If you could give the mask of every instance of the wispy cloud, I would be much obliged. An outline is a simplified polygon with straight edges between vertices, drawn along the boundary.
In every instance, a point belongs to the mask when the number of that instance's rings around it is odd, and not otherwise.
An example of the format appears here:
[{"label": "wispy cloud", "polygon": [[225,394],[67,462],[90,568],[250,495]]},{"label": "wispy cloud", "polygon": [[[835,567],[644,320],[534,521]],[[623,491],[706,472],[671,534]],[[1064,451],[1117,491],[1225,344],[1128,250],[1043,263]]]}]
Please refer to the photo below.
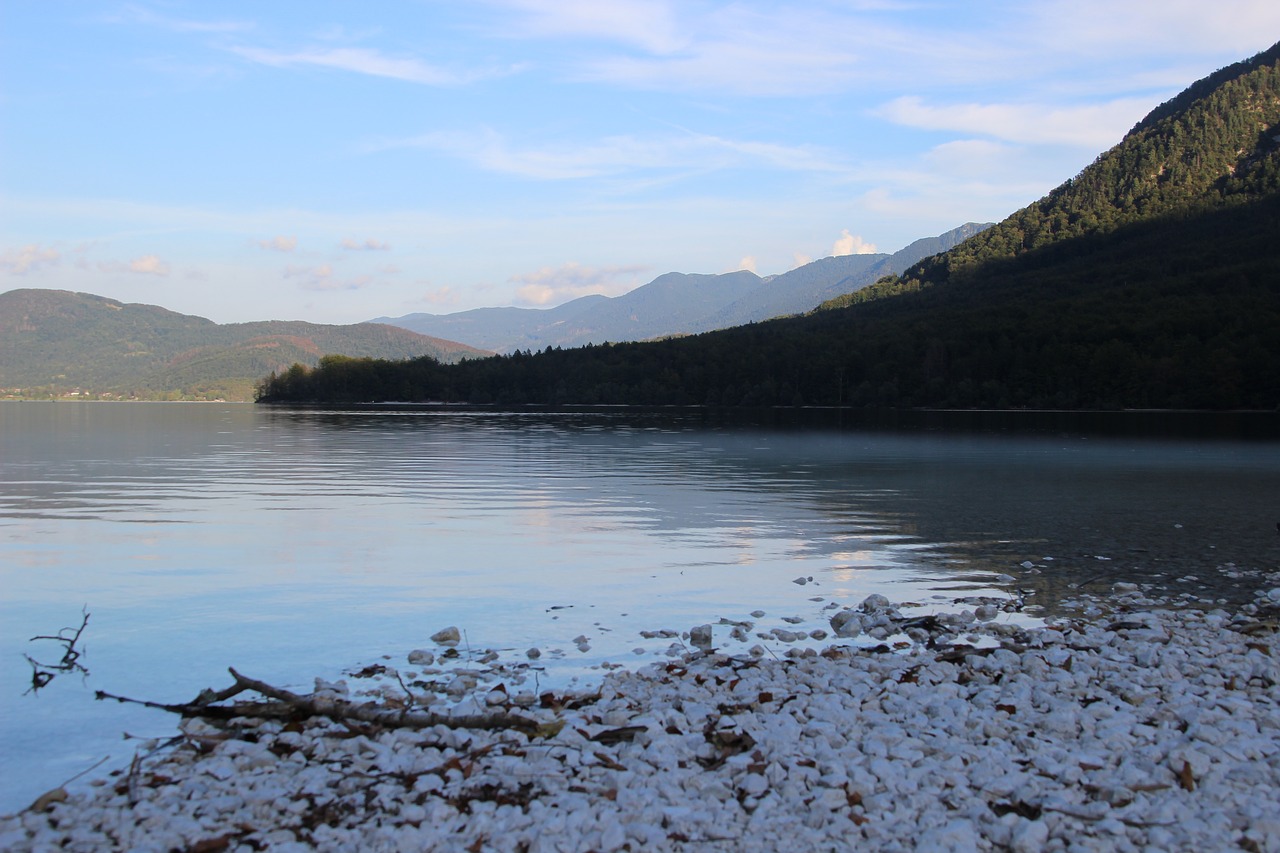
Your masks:
[{"label": "wispy cloud", "polygon": [[1259,48],[1258,33],[1271,33],[1270,41],[1280,32],[1280,6],[1270,0],[1218,0],[1209,11],[1202,0],[1162,0],[1157,11],[1147,3],[1119,2],[1112,0],[1049,0],[1025,5],[1018,17],[1025,18],[1023,33],[1034,35],[1055,49],[1074,49],[1077,56],[1108,55],[1119,49],[1126,55],[1172,54],[1178,57],[1199,53],[1224,52],[1245,56]]},{"label": "wispy cloud", "polygon": [[131,4],[126,6],[113,20],[125,20],[157,27],[177,32],[200,33],[222,33],[243,32],[254,28],[255,23],[244,21],[210,21],[173,18],[157,14],[143,7]]},{"label": "wispy cloud", "polygon": [[530,305],[546,305],[592,294],[615,296],[628,291],[639,285],[638,275],[648,270],[646,266],[634,265],[599,267],[589,267],[572,262],[554,268],[546,267],[534,272],[512,277],[511,281],[521,285],[516,292],[518,301]]},{"label": "wispy cloud", "polygon": [[369,48],[316,48],[291,52],[276,51],[260,48],[237,46],[229,48],[230,51],[254,63],[283,68],[302,66],[321,67],[433,86],[455,86],[498,75],[497,71],[458,71],[437,67],[415,58],[392,58]]},{"label": "wispy cloud", "polygon": [[675,91],[722,91],[758,95],[783,95],[835,90],[848,82],[859,58],[852,46],[860,43],[845,24],[835,29],[831,17],[818,8],[797,9],[757,4],[693,4],[646,0],[618,0],[606,4],[587,0],[496,0],[491,4],[502,10],[499,31],[509,36],[530,39],[556,39],[598,43],[599,50],[580,52],[568,74],[577,78],[641,88]]},{"label": "wispy cloud", "polygon": [[323,292],[360,290],[368,287],[373,284],[373,276],[363,275],[347,278],[336,277],[334,267],[328,263],[315,266],[302,266],[288,265],[283,274],[284,278],[297,280],[300,287],[305,290]]},{"label": "wispy cloud", "polygon": [[905,2],[812,3],[801,5],[749,1],[690,3],[673,0],[617,0],[608,4],[581,0],[487,0],[497,19],[492,26],[506,38],[570,41],[576,47],[563,58],[564,74],[573,79],[672,93],[712,92],[743,96],[786,97],[833,93],[859,94],[874,86],[900,91],[1003,83],[1021,88],[1070,78],[1081,91],[1115,91],[1117,76],[1129,90],[1180,84],[1204,71],[1185,64],[1168,75],[1130,76],[1134,58],[1173,55],[1187,59],[1226,51],[1244,55],[1267,46],[1256,37],[1258,32],[1280,32],[1280,7],[1271,0],[1221,0],[1208,15],[1201,0],[1169,0],[1155,13],[1149,4],[1093,0],[1049,0],[1017,6],[982,4],[948,9],[946,4]]},{"label": "wispy cloud", "polygon": [[331,265],[323,264],[318,266],[288,265],[283,272],[283,277],[287,279],[297,279],[304,289],[312,289],[319,290],[332,289],[328,286],[333,280],[333,269]]},{"label": "wispy cloud", "polygon": [[442,286],[422,292],[419,302],[434,306],[450,306],[458,304],[461,298],[460,293],[454,288],[447,286]]},{"label": "wispy cloud", "polygon": [[123,273],[141,275],[148,275],[160,277],[167,277],[171,271],[170,265],[155,254],[148,254],[133,259],[127,262],[112,260],[98,262],[97,267],[100,272],[115,274]]},{"label": "wispy cloud", "polygon": [[708,170],[744,165],[764,165],[781,170],[837,173],[847,169],[832,153],[815,146],[792,146],[766,142],[733,140],[707,134],[690,133],[663,137],[610,136],[592,143],[549,145],[541,148],[516,146],[492,128],[477,132],[433,132],[402,140],[383,141],[370,146],[375,149],[414,147],[432,149],[467,161],[484,170],[542,180],[579,179],[615,175],[647,170],[678,169]]},{"label": "wispy cloud", "polygon": [[892,122],[921,129],[955,131],[1028,144],[1062,144],[1094,149],[1105,149],[1118,142],[1124,135],[1152,106],[1149,98],[1127,98],[1079,106],[1050,106],[1041,104],[969,103],[946,105],[929,105],[920,97],[906,96],[892,101],[880,108],[879,115]]},{"label": "wispy cloud", "polygon": [[656,53],[668,53],[687,45],[688,37],[674,11],[667,3],[650,0],[613,0],[603,3],[593,0],[496,0],[491,4],[504,10],[499,26],[501,32],[522,37],[557,38],[596,38],[633,46]]},{"label": "wispy cloud", "polygon": [[286,252],[291,252],[295,250],[297,246],[297,240],[296,236],[287,236],[279,235],[269,239],[255,241],[261,248],[273,251]]},{"label": "wispy cloud", "polygon": [[389,251],[392,247],[386,242],[370,238],[363,241],[359,241],[351,238],[344,238],[340,245],[342,249],[352,251]]},{"label": "wispy cloud", "polygon": [[702,43],[693,54],[656,57],[613,56],[585,63],[581,67],[579,77],[643,89],[690,92],[713,91],[760,97],[803,96],[836,92],[852,87],[857,79],[858,58],[849,51],[810,44],[784,43],[770,36],[746,42],[728,40]]},{"label": "wispy cloud", "polygon": [[12,275],[22,275],[36,271],[45,266],[57,265],[60,260],[60,253],[52,247],[45,247],[35,244],[30,244],[19,248],[6,251],[0,255],[0,268]]},{"label": "wispy cloud", "polygon": [[128,265],[128,270],[133,273],[150,275],[167,276],[170,272],[170,266],[156,255],[150,254],[131,260]]}]

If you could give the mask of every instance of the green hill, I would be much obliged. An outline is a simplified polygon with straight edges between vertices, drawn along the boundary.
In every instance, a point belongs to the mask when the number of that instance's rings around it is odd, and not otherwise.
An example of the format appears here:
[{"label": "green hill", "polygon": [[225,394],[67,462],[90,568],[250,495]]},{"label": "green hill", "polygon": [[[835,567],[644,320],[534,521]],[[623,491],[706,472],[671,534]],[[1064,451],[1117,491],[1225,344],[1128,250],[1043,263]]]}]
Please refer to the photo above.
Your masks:
[{"label": "green hill", "polygon": [[448,362],[490,353],[381,324],[336,326],[280,321],[220,325],[203,318],[179,314],[156,306],[122,303],[95,295],[54,290],[22,289],[0,294],[0,395],[39,397],[70,395],[134,399],[252,399],[255,385],[263,376],[296,363],[315,365],[326,354],[399,359],[426,357]]},{"label": "green hill", "polygon": [[361,364],[363,380],[354,381],[353,364],[297,372],[264,388],[263,399],[381,399],[392,386],[405,398],[483,402],[990,407],[1276,409],[1280,401],[1280,50],[1278,46],[1199,81],[1146,117],[1116,146],[1044,198],[955,247],[804,316],[662,342],[515,355],[445,367],[411,362],[400,367]]},{"label": "green hill", "polygon": [[1280,191],[1280,128],[1280,47],[1279,43],[1266,52],[1216,72],[1151,112],[1117,145],[1074,178],[956,250],[922,263],[903,276],[933,283],[975,275],[990,262],[1015,257],[1072,238],[1109,233],[1134,223],[1174,219],[1231,205],[1251,203]]}]

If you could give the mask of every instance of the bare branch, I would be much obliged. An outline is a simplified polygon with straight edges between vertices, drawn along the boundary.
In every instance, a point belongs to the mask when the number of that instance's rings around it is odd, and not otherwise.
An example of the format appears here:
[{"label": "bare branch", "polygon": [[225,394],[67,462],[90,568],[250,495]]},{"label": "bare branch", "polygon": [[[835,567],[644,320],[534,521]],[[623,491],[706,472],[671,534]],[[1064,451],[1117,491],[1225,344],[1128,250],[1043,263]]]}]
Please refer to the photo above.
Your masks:
[{"label": "bare branch", "polygon": [[[440,725],[453,728],[496,730],[512,728],[535,734],[541,725],[537,720],[506,712],[472,715],[460,715],[415,711],[411,708],[391,709],[316,693],[301,695],[240,674],[233,668],[228,670],[236,682],[230,687],[220,691],[204,690],[193,702],[172,704],[138,700],[97,691],[96,698],[140,705],[189,717],[226,720],[239,717],[295,720],[321,716],[340,722],[359,722],[391,728],[428,728]],[[217,704],[246,691],[253,691],[272,701]]]},{"label": "bare branch", "polygon": [[[63,656],[58,664],[48,664],[38,661],[30,655],[24,654],[32,669],[32,684],[26,693],[36,693],[51,682],[58,673],[79,672],[86,676],[90,673],[79,661],[82,653],[76,646],[88,624],[90,615],[86,607],[82,610],[83,616],[79,628],[64,627],[54,635],[36,635],[27,642],[46,640],[61,643],[64,647]],[[74,632],[68,637],[68,632]]]}]

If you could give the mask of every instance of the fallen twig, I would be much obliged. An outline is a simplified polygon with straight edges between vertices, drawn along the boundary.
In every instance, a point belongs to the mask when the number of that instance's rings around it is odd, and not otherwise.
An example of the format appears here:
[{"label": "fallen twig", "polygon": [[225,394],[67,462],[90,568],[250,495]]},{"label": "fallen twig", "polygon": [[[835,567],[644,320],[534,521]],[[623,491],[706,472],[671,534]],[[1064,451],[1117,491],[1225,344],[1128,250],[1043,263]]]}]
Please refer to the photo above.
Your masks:
[{"label": "fallen twig", "polygon": [[[490,730],[515,729],[537,734],[541,725],[537,720],[506,712],[488,714],[456,715],[417,711],[410,708],[392,709],[315,693],[301,695],[243,675],[231,667],[229,671],[236,682],[222,691],[204,690],[193,702],[172,704],[138,700],[97,691],[96,698],[140,705],[189,717],[220,719],[247,717],[263,719],[304,719],[310,717],[323,717],[342,722],[356,721],[392,728],[428,728],[440,725],[447,727]],[[217,704],[247,691],[253,691],[272,701]]]},{"label": "fallen twig", "polygon": [[[28,642],[48,640],[64,644],[64,653],[58,664],[47,664],[36,660],[31,655],[23,654],[32,668],[32,685],[27,692],[36,693],[51,682],[57,673],[73,672],[78,671],[86,677],[90,672],[79,662],[82,652],[75,647],[88,624],[90,614],[85,606],[82,610],[82,621],[78,629],[68,627],[60,629],[56,635],[38,635],[31,638]],[[75,630],[70,637],[65,633]]]}]

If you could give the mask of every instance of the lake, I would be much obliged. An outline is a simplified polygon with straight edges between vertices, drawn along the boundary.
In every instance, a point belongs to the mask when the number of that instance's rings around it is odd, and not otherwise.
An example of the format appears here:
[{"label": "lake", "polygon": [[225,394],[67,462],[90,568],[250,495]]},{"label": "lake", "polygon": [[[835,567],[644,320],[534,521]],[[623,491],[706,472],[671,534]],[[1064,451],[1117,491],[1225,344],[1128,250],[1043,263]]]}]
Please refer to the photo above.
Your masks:
[{"label": "lake", "polygon": [[[93,690],[164,702],[186,702],[202,688],[228,685],[227,667],[296,690],[385,658],[398,667],[438,629],[456,624],[470,649],[492,648],[513,659],[540,647],[540,684],[590,682],[605,662],[639,664],[659,657],[668,644],[640,638],[640,630],[688,627],[765,610],[762,627],[794,615],[818,624],[831,601],[854,605],[871,593],[940,606],[959,596],[1011,596],[1008,573],[1033,607],[1018,619],[1053,611],[1079,591],[1104,592],[1117,580],[1153,583],[1176,594],[1235,603],[1249,599],[1253,584],[1218,570],[1222,566],[1275,571],[1280,564],[1280,436],[1275,415],[1065,415],[1022,413],[758,413],[753,419],[699,411],[499,412],[413,409],[330,411],[223,404],[0,402],[0,750],[0,811],[13,811],[109,754],[96,776],[127,763],[139,738],[171,735],[176,717],[93,699]],[[82,609],[91,614],[80,645],[88,675],[65,674],[35,693],[26,656],[57,659],[56,644],[29,638],[80,625]]]}]

